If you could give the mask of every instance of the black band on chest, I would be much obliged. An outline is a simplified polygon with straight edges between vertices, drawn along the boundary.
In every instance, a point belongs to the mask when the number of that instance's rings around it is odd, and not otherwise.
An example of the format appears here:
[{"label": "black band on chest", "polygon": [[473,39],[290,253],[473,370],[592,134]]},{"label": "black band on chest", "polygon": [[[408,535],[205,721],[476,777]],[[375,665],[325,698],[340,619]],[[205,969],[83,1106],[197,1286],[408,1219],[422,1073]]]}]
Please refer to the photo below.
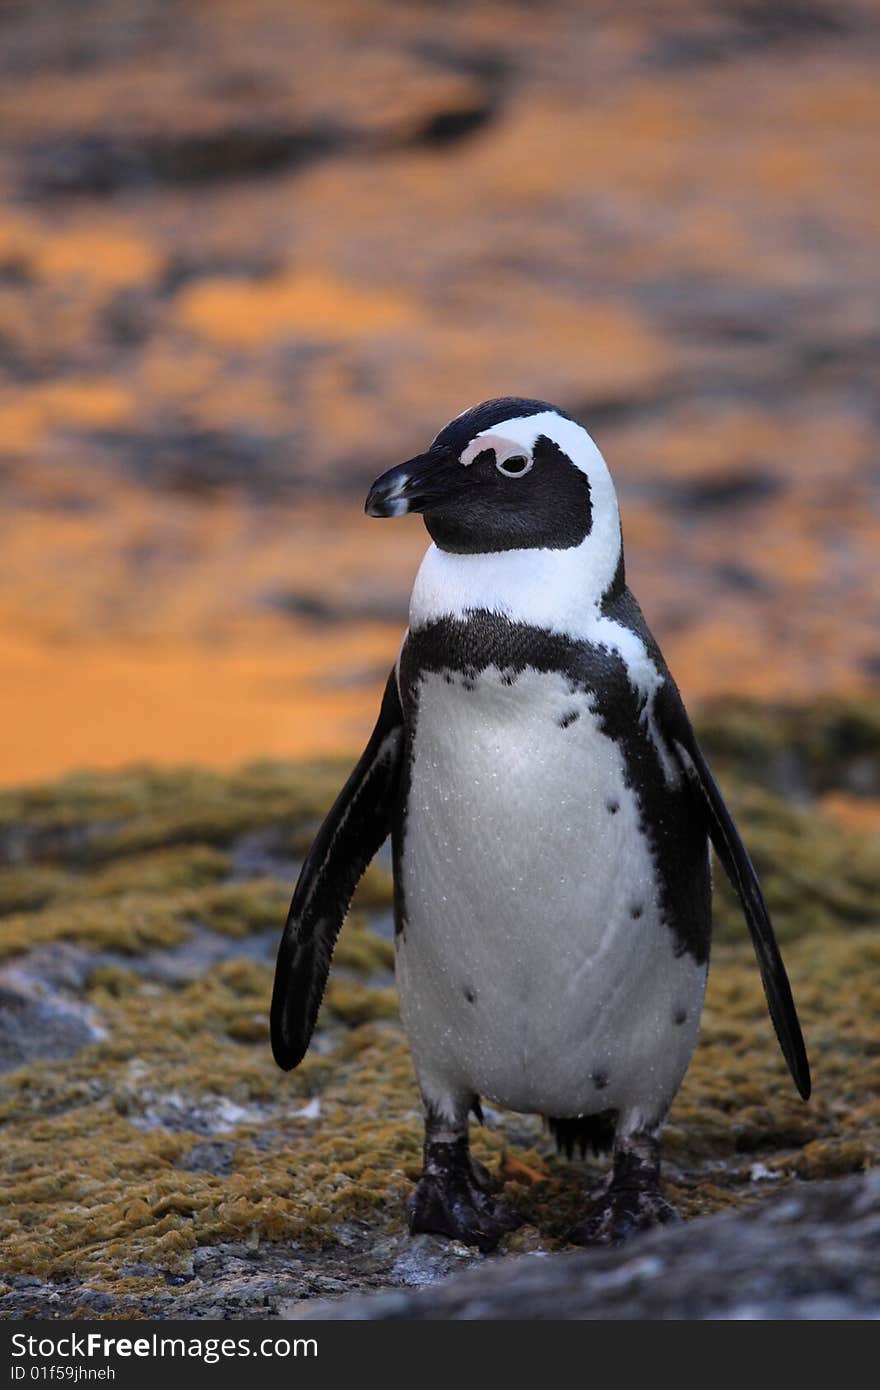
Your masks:
[{"label": "black band on chest", "polygon": [[[664,919],[674,937],[676,953],[688,953],[700,964],[709,957],[711,890],[705,809],[686,777],[669,784],[644,714],[644,698],[631,681],[621,655],[609,648],[547,631],[477,608],[460,619],[444,618],[409,633],[400,659],[400,690],[411,745],[418,735],[420,685],[427,674],[453,672],[461,676],[455,698],[476,698],[479,676],[490,667],[498,670],[501,680],[515,687],[518,677],[527,670],[561,675],[573,691],[587,694],[601,734],[617,743],[623,757],[626,784],[638,805],[640,831],[649,847],[656,873]],[[571,722],[573,732],[584,720]]]}]

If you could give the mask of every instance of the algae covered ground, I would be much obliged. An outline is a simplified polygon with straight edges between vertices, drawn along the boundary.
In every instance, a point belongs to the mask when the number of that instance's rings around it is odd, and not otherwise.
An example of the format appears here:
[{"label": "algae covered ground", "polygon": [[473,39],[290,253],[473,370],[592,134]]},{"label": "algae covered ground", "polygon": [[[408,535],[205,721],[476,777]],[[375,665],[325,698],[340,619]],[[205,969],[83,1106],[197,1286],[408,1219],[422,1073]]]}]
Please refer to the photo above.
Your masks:
[{"label": "algae covered ground", "polygon": [[[0,793],[0,1118],[3,1146],[0,1309],[4,1316],[274,1316],[316,1297],[432,1280],[482,1258],[459,1247],[405,1235],[403,1208],[420,1160],[420,1112],[409,1057],[396,1013],[388,861],[370,870],[342,935],[315,1042],[301,1069],[287,1076],[275,1069],[268,1046],[267,1015],[275,947],[300,858],[345,772],[344,764],[265,764],[229,775],[144,768]],[[666,1190],[687,1218],[758,1201],[792,1183],[859,1173],[876,1163],[880,1110],[878,891],[880,887],[880,712],[870,703],[831,703],[787,711],[731,702],[706,709],[699,728],[762,876],[788,965],[812,1060],[816,1091],[808,1106],[798,1100],[771,1032],[745,927],[724,883],[716,893],[716,941],[700,1045],[665,1134]],[[487,1108],[473,1145],[528,1222],[507,1244],[512,1250],[556,1249],[603,1168],[559,1159],[537,1120]]]}]

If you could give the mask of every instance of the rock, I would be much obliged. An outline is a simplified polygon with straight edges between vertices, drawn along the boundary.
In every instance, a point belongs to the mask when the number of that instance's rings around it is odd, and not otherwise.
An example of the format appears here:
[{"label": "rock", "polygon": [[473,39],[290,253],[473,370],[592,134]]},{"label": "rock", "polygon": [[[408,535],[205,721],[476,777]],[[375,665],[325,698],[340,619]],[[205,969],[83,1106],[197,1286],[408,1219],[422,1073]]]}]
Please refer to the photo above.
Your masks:
[{"label": "rock", "polygon": [[34,984],[23,975],[11,969],[0,973],[0,1071],[8,1071],[35,1059],[58,1059],[71,1057],[82,1048],[105,1036],[90,1009],[75,1001],[68,1001]]},{"label": "rock", "polygon": [[[190,1132],[209,1135],[232,1132],[241,1124],[262,1122],[269,1108],[257,1104],[243,1105],[225,1097],[217,1096],[198,1099],[175,1092],[156,1094],[137,1086],[132,1088],[129,1100],[128,1118],[135,1128],[147,1131],[158,1128],[174,1132]],[[212,1172],[216,1169],[199,1165],[189,1170]]]},{"label": "rock", "polygon": [[217,1176],[226,1176],[232,1169],[236,1148],[234,1143],[222,1141],[208,1141],[195,1144],[177,1165],[186,1171],[201,1171],[211,1173]]},{"label": "rock", "polygon": [[479,1258],[474,1250],[459,1243],[428,1235],[420,1235],[413,1238],[400,1254],[391,1267],[391,1276],[393,1281],[407,1286],[419,1288],[434,1284],[466,1268],[474,1260]]},{"label": "rock", "polygon": [[25,187],[30,198],[56,195],[107,196],[128,188],[141,188],[158,185],[200,185],[265,175],[302,167],[343,147],[346,138],[328,126],[309,128],[283,127],[268,124],[221,127],[206,131],[183,131],[173,135],[162,132],[125,136],[85,133],[38,142],[29,149]]},{"label": "rock", "polygon": [[745,1210],[697,1220],[680,1227],[655,1231],[618,1249],[514,1257],[479,1262],[479,1267],[425,1290],[399,1291],[280,1310],[282,1316],[323,1320],[408,1319],[725,1319],[864,1319],[880,1317],[880,1171],[861,1177],[805,1186]]},{"label": "rock", "polygon": [[693,477],[686,482],[672,481],[656,484],[656,494],[661,501],[689,515],[699,512],[720,511],[732,511],[774,499],[784,491],[783,480],[752,468],[734,469],[727,473]]},{"label": "rock", "polygon": [[188,940],[175,947],[151,952],[140,959],[127,959],[118,953],[103,952],[98,963],[105,965],[123,965],[147,978],[163,984],[178,985],[197,979],[218,962],[240,957],[271,962],[277,947],[278,930],[268,930],[237,940],[206,928],[194,927]]}]

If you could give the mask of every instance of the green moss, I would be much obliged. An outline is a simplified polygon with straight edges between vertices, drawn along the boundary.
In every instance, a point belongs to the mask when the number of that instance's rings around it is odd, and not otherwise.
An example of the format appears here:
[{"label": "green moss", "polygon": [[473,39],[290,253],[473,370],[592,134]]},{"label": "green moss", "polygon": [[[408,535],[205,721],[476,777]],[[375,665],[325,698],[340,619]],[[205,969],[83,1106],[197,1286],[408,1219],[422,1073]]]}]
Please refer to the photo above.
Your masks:
[{"label": "green moss", "polygon": [[20,953],[51,942],[65,940],[88,946],[135,954],[148,949],[177,945],[188,937],[189,929],[179,914],[159,897],[124,894],[112,899],[80,897],[69,902],[57,904],[38,912],[11,914],[0,923],[0,958]]},{"label": "green moss", "polygon": [[324,1008],[333,1017],[351,1026],[379,1019],[388,1019],[397,1017],[397,1005],[396,992],[391,989],[375,989],[356,982],[350,982],[331,977],[325,997]]},{"label": "green moss", "polygon": [[182,889],[196,889],[213,883],[229,874],[231,867],[229,857],[215,848],[203,843],[178,848],[157,850],[146,854],[139,854],[114,862],[90,874],[82,887],[91,896],[112,896],[133,890],[139,893],[169,893]]},{"label": "green moss", "polygon": [[[880,881],[880,841],[874,837],[844,830],[818,811],[792,807],[767,791],[728,782],[726,789],[742,835],[758,871],[779,939],[784,943],[807,932],[848,930],[877,920],[878,907],[877,886]],[[736,940],[746,930],[737,899],[720,871],[716,876],[718,887],[715,902],[715,940]]]},{"label": "green moss", "polygon": [[796,779],[816,791],[849,785],[854,775],[860,784],[870,783],[875,790],[880,789],[880,703],[873,697],[844,700],[820,700],[807,706],[769,706],[738,699],[721,700],[703,708],[696,726],[702,744],[715,766],[722,771],[733,769],[753,782],[778,789]]},{"label": "green moss", "polygon": [[391,873],[378,863],[374,862],[368,868],[357,888],[354,901],[355,907],[366,910],[372,908],[390,908],[393,904],[393,878]]},{"label": "green moss", "polygon": [[829,1179],[863,1171],[869,1166],[871,1157],[868,1146],[859,1139],[835,1139],[829,1140],[819,1140],[809,1143],[792,1159],[774,1159],[773,1166],[777,1169],[794,1171],[802,1179]]},{"label": "green moss", "polygon": [[[208,847],[198,846],[181,850],[154,853],[114,862],[87,875],[62,875],[63,892],[54,878],[32,905],[40,910],[9,913],[0,923],[0,959],[57,940],[132,954],[185,942],[194,923],[236,939],[267,930],[281,932],[289,907],[290,885],[268,877],[222,883],[214,880],[228,868],[227,857]],[[353,913],[341,934],[335,957],[338,966],[367,975],[394,968],[393,946],[368,929],[363,914]],[[46,892],[54,894],[48,907],[38,907]],[[8,872],[26,876],[26,870]]]},{"label": "green moss", "polygon": [[242,882],[219,885],[199,895],[193,902],[193,911],[202,925],[233,937],[241,937],[270,928],[280,932],[286,918],[290,897],[290,889],[269,878],[259,878]]},{"label": "green moss", "polygon": [[194,845],[132,856],[86,874],[38,864],[27,864],[0,870],[0,916],[16,912],[37,910],[52,904],[69,903],[76,900],[114,897],[133,892],[142,897],[146,894],[172,894],[181,889],[199,888],[226,876],[231,869],[228,856],[209,846]]},{"label": "green moss", "polygon": [[362,913],[353,912],[345,923],[334,952],[334,967],[352,970],[366,975],[394,969],[394,948],[392,944],[369,929],[366,918]]},{"label": "green moss", "polygon": [[91,973],[88,986],[100,1000],[102,994],[117,998],[139,993],[143,984],[142,977],[134,971],[115,966],[98,966]]},{"label": "green moss", "polygon": [[0,791],[0,859],[27,857],[53,862],[95,863],[156,848],[195,843],[226,845],[243,832],[271,824],[282,827],[293,843],[301,842],[330,804],[346,774],[346,764],[323,762],[310,764],[254,764],[228,776],[201,769],[160,770],[140,767],[116,774],[77,774],[50,786]]},{"label": "green moss", "polygon": [[11,868],[0,868],[0,917],[15,911],[30,911],[41,908],[59,895],[70,881],[70,876],[61,870],[28,864],[24,866]]}]

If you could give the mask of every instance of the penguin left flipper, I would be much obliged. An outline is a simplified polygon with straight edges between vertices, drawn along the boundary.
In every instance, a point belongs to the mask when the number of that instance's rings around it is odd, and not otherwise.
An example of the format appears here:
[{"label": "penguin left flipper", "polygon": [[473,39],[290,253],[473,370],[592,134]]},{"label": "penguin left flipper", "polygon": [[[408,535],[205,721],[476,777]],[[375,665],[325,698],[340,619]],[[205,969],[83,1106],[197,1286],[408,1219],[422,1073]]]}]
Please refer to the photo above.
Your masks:
[{"label": "penguin left flipper", "polygon": [[720,790],[696,738],[679,693],[669,676],[656,696],[655,715],[661,734],[679,765],[702,796],[708,813],[708,830],[713,846],[740,901],[751,936],[771,1017],[782,1052],[801,1097],[807,1101],[811,1092],[810,1068],[803,1038],[787,975],[757,875]]},{"label": "penguin left flipper", "polygon": [[278,953],[270,1019],[271,1041],[275,1061],[285,1071],[296,1067],[307,1052],[326,985],[333,950],[357,883],[373,856],[390,833],[395,794],[403,758],[404,723],[394,668],[387,682],[377,723],[365,750],[324,821],[300,872]]}]

